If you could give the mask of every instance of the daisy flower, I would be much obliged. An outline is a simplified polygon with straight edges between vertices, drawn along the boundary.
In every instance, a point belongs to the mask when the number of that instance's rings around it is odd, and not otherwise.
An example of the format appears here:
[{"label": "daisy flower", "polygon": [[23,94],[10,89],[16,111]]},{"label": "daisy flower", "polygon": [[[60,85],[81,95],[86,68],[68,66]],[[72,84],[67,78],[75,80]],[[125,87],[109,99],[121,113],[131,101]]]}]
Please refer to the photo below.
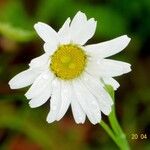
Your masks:
[{"label": "daisy flower", "polygon": [[48,25],[44,23],[40,22],[36,23],[34,27],[38,35],[42,38],[44,42],[44,54],[30,61],[28,69],[18,74],[10,80],[9,84],[11,89],[17,89],[25,87],[31,85],[31,86],[25,95],[30,101],[29,102],[30,107],[33,108],[38,107],[42,105],[48,100],[50,100],[50,110],[47,117],[47,122],[50,123],[55,121],[59,121],[64,115],[67,111],[71,104],[72,113],[76,123],[84,123],[87,115],[87,117],[93,125],[94,124],[99,123],[101,119],[101,113],[108,115],[110,114],[113,103],[112,99],[108,93],[105,89],[105,84],[109,84],[116,90],[119,86],[119,84],[113,77],[119,76],[128,72],[131,71],[130,64],[123,62],[109,59],[105,59],[123,50],[127,46],[131,39],[125,35],[116,38],[112,40],[96,44],[86,45],[84,44],[95,34],[96,26],[97,22],[92,17],[88,20],[85,14],[79,11],[72,20],[68,18],[58,32],[57,32]]}]

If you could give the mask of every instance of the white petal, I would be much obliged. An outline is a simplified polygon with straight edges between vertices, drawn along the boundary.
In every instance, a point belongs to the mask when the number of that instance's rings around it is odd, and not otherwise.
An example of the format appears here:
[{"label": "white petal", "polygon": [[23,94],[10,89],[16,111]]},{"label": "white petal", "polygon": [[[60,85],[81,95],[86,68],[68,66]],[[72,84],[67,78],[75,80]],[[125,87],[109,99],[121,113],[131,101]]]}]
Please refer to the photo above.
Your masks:
[{"label": "white petal", "polygon": [[[72,27],[70,28],[75,30],[81,27],[78,25],[84,25],[82,24],[86,23],[87,19],[86,15],[80,11],[79,10],[72,20],[72,21],[70,26]],[[75,31],[74,30],[74,32],[75,32]]]},{"label": "white petal", "polygon": [[122,36],[121,36],[109,41],[104,42],[96,44],[89,45],[85,46],[85,49],[90,55],[95,56],[97,55],[98,56],[101,58],[103,58],[108,57],[120,52],[121,51],[128,45],[131,39],[126,35]]},{"label": "white petal", "polygon": [[53,54],[55,50],[56,52],[58,46],[59,45],[57,45],[54,43],[46,42],[43,47],[44,47],[44,50],[49,56]]},{"label": "white petal", "polygon": [[86,15],[83,13],[79,11],[75,16],[72,21],[70,27],[70,34],[72,42],[76,43],[76,41],[79,37],[81,31],[86,27],[87,19]]},{"label": "white petal", "polygon": [[31,61],[29,65],[31,68],[37,68],[45,66],[48,62],[49,57],[45,52],[44,54],[31,60]]},{"label": "white petal", "polygon": [[32,69],[28,69],[18,74],[9,81],[10,88],[13,89],[17,89],[25,87],[30,85],[34,82],[35,78],[39,75],[40,72],[38,70]]},{"label": "white petal", "polygon": [[82,125],[85,121],[86,117],[86,115],[79,103],[77,99],[76,93],[74,91],[74,96],[72,97],[74,97],[71,102],[71,106],[74,119],[75,119],[75,121],[77,124],[82,123]]},{"label": "white petal", "polygon": [[[89,91],[93,94],[94,97],[96,95],[97,96],[96,99],[98,103],[99,106],[99,110],[103,112],[104,114],[108,116],[110,114],[111,110],[111,104],[110,103],[108,104],[105,103],[105,99],[103,99],[100,97],[101,93],[98,97],[93,91],[96,89],[90,89],[89,87]],[[87,85],[86,84],[86,86],[87,86]],[[97,92],[97,94],[98,94],[98,93]],[[94,96],[94,94],[95,94],[95,95]]]},{"label": "white petal", "polygon": [[129,63],[121,62],[123,61],[118,61],[107,59],[102,59],[104,60],[100,60],[95,62],[93,60],[93,62],[91,61],[90,63],[90,60],[87,66],[87,69],[86,69],[90,74],[102,77],[112,77],[119,76],[123,74],[127,73],[131,71],[131,65]]},{"label": "white petal", "polygon": [[103,83],[102,85],[101,81],[94,77],[86,73],[85,73],[84,77],[82,79],[85,84],[91,89],[91,93],[92,93],[96,96],[94,97],[101,98],[100,100],[102,100],[101,102],[107,105],[112,105],[113,103],[113,101],[111,97],[108,93],[103,87]]},{"label": "white petal", "polygon": [[98,103],[99,107],[99,108],[105,115],[109,115],[111,111],[111,106],[113,102],[107,99],[108,95],[105,100],[104,97],[106,94],[107,96],[107,92],[103,90],[104,91],[98,91],[97,87],[93,85],[94,86],[90,86],[90,84],[86,82],[83,82],[87,88],[92,94],[96,99]]},{"label": "white petal", "polygon": [[114,90],[118,90],[117,89],[120,85],[116,80],[110,77],[104,77],[103,79],[104,83],[112,86]]},{"label": "white petal", "polygon": [[81,45],[83,45],[92,37],[93,37],[94,34],[96,29],[96,26],[97,22],[93,19],[95,18],[90,18],[92,19],[89,19],[86,23],[85,27],[81,30],[79,35],[78,36],[75,40],[75,42]]},{"label": "white petal", "polygon": [[70,18],[68,18],[58,32],[59,39],[60,43],[65,44],[71,43],[70,42],[70,27],[69,26],[71,21]]},{"label": "white petal", "polygon": [[91,123],[95,124],[100,122],[101,118],[101,113],[97,102],[93,95],[85,88],[81,82],[77,81],[75,81],[73,85],[74,85],[74,89],[77,95],[78,102],[79,102],[82,107],[82,108],[87,115],[87,116],[89,119]]},{"label": "white petal", "polygon": [[48,114],[47,118],[47,122],[50,123],[56,120],[57,118],[58,113],[60,109],[61,103],[61,85],[59,80],[55,79],[53,82],[52,94],[50,102],[50,112]]},{"label": "white petal", "polygon": [[100,109],[103,113],[104,114],[108,116],[111,112],[111,110],[112,110],[110,105],[106,106],[107,105],[102,105],[99,101],[99,105]]},{"label": "white petal", "polygon": [[57,117],[57,121],[59,121],[64,115],[68,109],[72,99],[73,99],[72,87],[69,83],[65,82],[62,81],[61,84],[61,100],[62,100],[60,109]]},{"label": "white petal", "polygon": [[27,98],[28,99],[30,99],[37,96],[40,92],[41,94],[43,90],[47,85],[48,84],[50,83],[53,78],[54,77],[52,73],[48,70],[45,71],[41,74],[39,76],[34,82],[30,88],[25,95]]},{"label": "white petal", "polygon": [[46,104],[46,102],[50,97],[52,89],[52,87],[51,82],[48,82],[47,86],[43,89],[41,93],[39,93],[39,95],[35,97],[30,100],[29,104],[31,108],[35,108],[40,106],[44,104],[45,102]]},{"label": "white petal", "polygon": [[44,23],[40,22],[39,22],[35,24],[34,27],[39,36],[46,42],[55,43],[57,46],[58,41],[58,37],[57,32],[48,25]]},{"label": "white petal", "polygon": [[113,103],[113,101],[111,97],[105,89],[104,89],[102,84],[100,80],[99,81],[91,76],[87,74],[86,73],[82,79],[82,81],[87,88],[95,97],[96,98],[99,105],[100,110],[106,115],[108,115],[111,111],[111,106]]}]

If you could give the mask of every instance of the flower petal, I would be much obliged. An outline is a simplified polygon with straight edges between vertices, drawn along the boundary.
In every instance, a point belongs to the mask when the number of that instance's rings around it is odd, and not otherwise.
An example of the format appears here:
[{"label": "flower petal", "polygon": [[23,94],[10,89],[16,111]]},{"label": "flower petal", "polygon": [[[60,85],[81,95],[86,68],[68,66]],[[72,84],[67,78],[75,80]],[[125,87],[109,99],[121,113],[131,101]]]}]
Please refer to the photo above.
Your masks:
[{"label": "flower petal", "polygon": [[61,99],[62,101],[60,109],[57,117],[57,121],[59,121],[64,115],[68,109],[70,104],[73,97],[72,88],[70,84],[66,82],[63,82],[62,80],[61,85]]},{"label": "flower petal", "polygon": [[70,27],[69,27],[71,20],[72,19],[68,18],[58,32],[58,35],[60,43],[65,44],[71,43],[70,42]]},{"label": "flower petal", "polygon": [[101,113],[97,102],[93,95],[86,89],[80,81],[75,81],[73,85],[74,85],[74,89],[76,93],[78,101],[82,107],[82,108],[87,115],[87,116],[89,119],[91,123],[95,124],[100,122],[101,118]]},{"label": "flower petal", "polygon": [[86,115],[82,108],[77,100],[76,94],[74,91],[74,97],[71,102],[71,105],[73,116],[75,120],[75,121],[77,124],[82,123],[82,125],[85,121],[86,117]]},{"label": "flower petal", "polygon": [[54,77],[52,73],[48,70],[45,71],[41,74],[39,76],[34,82],[30,88],[25,95],[27,98],[28,99],[32,99],[34,97],[38,96],[40,92],[41,94],[43,90],[47,85],[48,84],[52,81]]},{"label": "flower petal", "polygon": [[119,76],[123,74],[127,73],[131,71],[131,65],[128,63],[123,62],[121,61],[117,61],[109,59],[102,59],[104,60],[95,61],[97,62],[92,61],[90,62],[89,60],[89,62],[86,69],[88,73],[101,77],[112,77]]},{"label": "flower petal", "polygon": [[100,97],[101,102],[105,104],[106,105],[113,105],[113,101],[111,97],[108,93],[104,88],[102,83],[101,83],[100,79],[98,79],[86,73],[85,74],[82,79],[85,84],[85,86],[86,84],[88,88],[92,90],[90,90],[92,94],[93,93],[95,96],[96,97],[99,99]]},{"label": "flower petal", "polygon": [[120,85],[116,80],[110,77],[104,77],[103,79],[104,83],[112,86],[114,90],[118,90],[117,89]]},{"label": "flower petal", "polygon": [[80,32],[86,27],[87,19],[86,15],[80,11],[75,15],[75,16],[72,21],[70,27],[70,31],[71,41],[75,43],[76,43],[76,41],[79,37]]},{"label": "flower petal", "polygon": [[[92,83],[90,80],[89,84],[87,81],[82,81],[87,88],[93,95],[96,99],[98,103],[100,109],[105,115],[109,115],[111,111],[111,106],[113,103],[111,98],[107,92],[103,89],[104,90],[99,91],[99,89],[96,84],[92,81]],[[94,84],[92,85],[94,86],[90,86],[90,83]],[[97,83],[98,85],[98,82]]]},{"label": "flower petal", "polygon": [[34,82],[35,78],[41,73],[37,70],[33,69],[28,69],[18,74],[9,81],[9,85],[11,89],[17,89],[25,87],[30,85]]},{"label": "flower petal", "polygon": [[49,57],[45,52],[44,54],[31,60],[31,63],[30,61],[29,65],[31,68],[35,68],[44,67],[48,62]]},{"label": "flower petal", "polygon": [[109,41],[104,42],[96,44],[89,45],[85,46],[85,50],[91,55],[94,56],[98,56],[102,58],[108,57],[120,52],[121,51],[128,45],[131,39],[126,35],[122,36],[121,36]]},{"label": "flower petal", "polygon": [[46,42],[55,43],[57,46],[58,41],[58,37],[57,32],[48,25],[44,23],[40,22],[39,22],[35,24],[34,27],[39,36]]},{"label": "flower petal", "polygon": [[111,111],[111,106],[113,103],[113,101],[111,97],[108,93],[103,87],[103,85],[99,79],[99,81],[95,78],[87,74],[86,73],[82,79],[83,84],[87,87],[87,88],[93,95],[97,100],[97,101],[99,105],[100,110],[106,115],[110,115],[109,114]]},{"label": "flower petal", "polygon": [[44,104],[45,102],[46,104],[46,102],[50,97],[52,89],[52,87],[51,82],[48,82],[47,86],[43,89],[41,93],[39,93],[39,95],[35,97],[30,100],[29,104],[31,108],[35,108],[40,106]]},{"label": "flower petal", "polygon": [[60,109],[61,103],[61,85],[59,80],[55,79],[53,82],[52,94],[50,102],[50,112],[48,113],[47,120],[48,123],[51,123],[57,119],[57,116]]},{"label": "flower petal", "polygon": [[86,23],[85,27],[81,30],[79,35],[78,36],[75,40],[75,42],[81,45],[83,45],[92,37],[93,37],[94,34],[96,29],[96,26],[97,22],[93,19],[95,18],[90,18],[92,19],[89,19]]},{"label": "flower petal", "polygon": [[54,43],[46,42],[43,47],[44,47],[44,50],[49,56],[53,54],[55,50],[56,52],[58,46],[59,45],[57,45]]}]

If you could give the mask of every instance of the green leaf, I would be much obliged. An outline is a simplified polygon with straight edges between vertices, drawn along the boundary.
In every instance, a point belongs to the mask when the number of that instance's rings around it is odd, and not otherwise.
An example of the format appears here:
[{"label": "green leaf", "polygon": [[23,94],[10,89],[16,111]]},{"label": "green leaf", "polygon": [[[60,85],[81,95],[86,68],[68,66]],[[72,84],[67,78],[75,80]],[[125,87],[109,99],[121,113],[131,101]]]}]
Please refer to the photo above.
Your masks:
[{"label": "green leaf", "polygon": [[18,27],[15,27],[7,23],[1,23],[0,21],[0,34],[1,34],[5,37],[12,40],[16,41],[23,42],[29,41],[35,37],[35,33],[33,31],[25,30],[27,29],[22,29]]},{"label": "green leaf", "polygon": [[32,22],[29,16],[28,16],[23,4],[22,0],[11,0],[7,2],[4,6],[4,7],[1,8],[0,18],[0,22],[5,22],[14,26],[27,29],[31,29],[32,23]]}]

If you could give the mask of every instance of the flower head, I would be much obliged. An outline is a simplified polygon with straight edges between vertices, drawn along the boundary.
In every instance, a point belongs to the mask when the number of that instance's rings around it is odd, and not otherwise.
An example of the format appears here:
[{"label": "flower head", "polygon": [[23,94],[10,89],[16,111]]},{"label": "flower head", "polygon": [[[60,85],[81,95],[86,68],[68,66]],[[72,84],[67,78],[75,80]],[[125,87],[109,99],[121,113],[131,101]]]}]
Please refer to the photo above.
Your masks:
[{"label": "flower head", "polygon": [[39,22],[34,25],[34,27],[39,36],[44,40],[44,54],[32,60],[29,65],[29,69],[26,70],[20,73],[10,80],[9,84],[12,89],[16,89],[25,87],[31,85],[31,86],[25,95],[29,100],[29,105],[33,108],[38,107],[45,103],[50,98],[50,111],[47,117],[47,122],[51,123],[51,122],[60,120],[64,115],[68,109],[71,104],[71,106],[74,118],[77,123],[84,123],[87,116],[91,123],[95,124],[100,122],[101,118],[101,112],[108,116],[111,111],[111,107],[113,102],[110,96],[104,88],[105,84],[110,84],[115,90],[119,87],[119,83],[112,77],[114,77],[127,73],[131,71],[130,64],[124,62],[107,59],[106,58],[115,54],[123,50],[127,46],[131,39],[125,35],[106,42],[98,43],[99,44],[85,45],[85,43],[94,35],[96,28],[96,21],[92,18],[88,20],[85,14],[79,11],[75,16],[72,21],[68,18],[58,32],[57,32],[49,26],[47,24]]}]

